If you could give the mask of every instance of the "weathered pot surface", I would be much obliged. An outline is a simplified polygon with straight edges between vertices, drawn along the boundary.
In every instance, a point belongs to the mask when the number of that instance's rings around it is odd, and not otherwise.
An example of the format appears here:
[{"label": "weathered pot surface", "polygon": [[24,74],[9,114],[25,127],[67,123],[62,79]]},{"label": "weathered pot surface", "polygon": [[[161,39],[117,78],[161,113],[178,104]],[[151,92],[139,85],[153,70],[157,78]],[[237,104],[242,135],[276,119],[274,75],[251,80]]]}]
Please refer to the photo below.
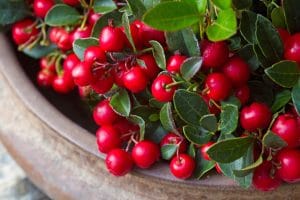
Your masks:
[{"label": "weathered pot surface", "polygon": [[177,180],[170,174],[166,163],[159,163],[149,170],[140,170],[136,169],[130,174],[121,178],[115,178],[107,172],[103,161],[104,155],[98,152],[95,141],[95,136],[72,121],[60,112],[37,90],[21,68],[11,47],[4,35],[0,35],[1,44],[0,51],[0,138],[8,150],[33,181],[51,197],[55,199],[172,199],[235,199],[256,199],[260,198],[267,199],[275,198],[286,199],[297,199],[300,195],[300,184],[286,185],[282,186],[274,192],[262,193],[251,188],[246,190],[239,187],[231,180],[223,176],[213,174],[202,180],[191,180],[183,181]]}]

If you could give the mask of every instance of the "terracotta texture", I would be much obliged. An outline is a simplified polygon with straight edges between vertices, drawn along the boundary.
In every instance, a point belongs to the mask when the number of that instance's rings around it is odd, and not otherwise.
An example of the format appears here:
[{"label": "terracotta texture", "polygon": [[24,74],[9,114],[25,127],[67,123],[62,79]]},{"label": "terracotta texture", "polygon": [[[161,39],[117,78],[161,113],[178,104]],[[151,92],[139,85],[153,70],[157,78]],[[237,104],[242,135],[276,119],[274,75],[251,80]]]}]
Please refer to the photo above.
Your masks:
[{"label": "terracotta texture", "polygon": [[4,36],[0,35],[1,44],[0,51],[0,138],[8,150],[32,180],[36,184],[50,196],[55,199],[96,199],[100,200],[115,199],[136,199],[140,200],[149,199],[236,199],[300,199],[300,184],[284,185],[274,192],[264,193],[251,189],[246,190],[237,186],[230,180],[223,176],[213,175],[201,181],[194,180],[184,181],[175,180],[170,174],[166,164],[160,163],[150,170],[141,171],[137,170],[122,178],[115,178],[106,171],[103,156],[98,153],[95,142],[95,136],[71,121],[52,106],[34,87],[25,75],[10,48]]}]

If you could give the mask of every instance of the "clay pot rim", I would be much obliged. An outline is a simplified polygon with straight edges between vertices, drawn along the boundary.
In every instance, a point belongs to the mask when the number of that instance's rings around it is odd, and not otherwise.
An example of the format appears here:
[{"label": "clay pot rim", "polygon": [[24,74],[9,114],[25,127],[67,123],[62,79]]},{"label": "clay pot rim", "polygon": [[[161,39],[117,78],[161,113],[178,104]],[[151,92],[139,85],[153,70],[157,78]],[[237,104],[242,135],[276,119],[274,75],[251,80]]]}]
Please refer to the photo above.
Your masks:
[{"label": "clay pot rim", "polygon": [[[104,160],[106,155],[98,152],[95,140],[95,136],[69,119],[54,107],[35,87],[21,68],[13,52],[11,45],[4,34],[0,34],[0,40],[2,44],[0,47],[0,52],[3,57],[5,57],[5,60],[0,60],[1,71],[8,81],[10,85],[29,110],[33,113],[52,129],[69,142],[94,155]],[[187,180],[183,181],[175,178],[168,172],[168,165],[162,162],[157,164],[149,170],[134,169],[133,174],[143,177],[161,179],[159,180],[171,181],[177,184],[185,184],[220,187],[224,187],[232,189],[238,186],[228,177],[212,174],[209,178],[201,180]]]}]

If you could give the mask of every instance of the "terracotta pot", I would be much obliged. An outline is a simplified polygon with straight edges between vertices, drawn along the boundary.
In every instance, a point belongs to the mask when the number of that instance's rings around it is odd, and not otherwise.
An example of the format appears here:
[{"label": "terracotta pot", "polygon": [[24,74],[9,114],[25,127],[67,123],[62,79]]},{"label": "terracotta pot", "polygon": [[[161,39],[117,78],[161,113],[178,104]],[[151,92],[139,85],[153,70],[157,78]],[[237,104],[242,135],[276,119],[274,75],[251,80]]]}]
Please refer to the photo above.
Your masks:
[{"label": "terracotta pot", "polygon": [[246,190],[239,187],[231,180],[223,176],[217,175],[212,175],[200,181],[196,180],[181,181],[173,178],[169,173],[167,164],[159,163],[149,170],[140,170],[136,169],[125,177],[119,178],[114,177],[107,172],[103,161],[104,155],[98,153],[95,141],[95,136],[71,120],[59,111],[37,90],[24,72],[17,60],[15,54],[4,35],[0,35],[0,130],[0,137],[3,143],[11,154],[25,171],[33,182],[54,199],[106,199],[178,199],[256,199],[260,198],[267,199],[295,199],[300,196],[300,184],[284,185],[274,192],[262,193],[251,188]]}]

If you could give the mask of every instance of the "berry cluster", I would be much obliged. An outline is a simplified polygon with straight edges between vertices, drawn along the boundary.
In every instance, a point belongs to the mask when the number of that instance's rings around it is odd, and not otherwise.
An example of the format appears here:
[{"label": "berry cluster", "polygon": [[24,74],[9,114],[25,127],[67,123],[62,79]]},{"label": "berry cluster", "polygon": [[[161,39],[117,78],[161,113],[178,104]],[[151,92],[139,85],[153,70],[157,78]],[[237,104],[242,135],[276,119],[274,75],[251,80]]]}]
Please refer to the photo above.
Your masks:
[{"label": "berry cluster", "polygon": [[[222,10],[217,2],[210,3],[205,19],[200,24],[200,30],[196,30],[192,25],[182,30],[155,28],[146,23],[149,15],[155,11],[155,7],[144,13],[144,18],[126,1],[111,1],[109,12],[93,1],[63,0],[63,4],[57,4],[52,0],[36,0],[27,2],[32,8],[35,18],[28,17],[13,24],[11,32],[14,42],[18,45],[19,50],[30,51],[38,45],[54,48],[40,58],[40,70],[37,75],[37,84],[43,87],[51,87],[58,93],[66,94],[77,88],[81,97],[86,100],[96,99],[96,104],[92,106],[93,119],[99,128],[95,134],[99,151],[106,154],[106,165],[109,172],[116,176],[122,176],[130,172],[134,166],[144,169],[151,168],[159,159],[168,161],[171,174],[180,179],[186,179],[194,176],[200,178],[207,172],[215,168],[217,172],[236,180],[240,177],[244,177],[257,189],[267,191],[277,188],[283,182],[292,183],[300,181],[300,126],[299,105],[300,87],[298,81],[300,77],[300,33],[291,34],[285,28],[276,28],[265,16],[246,11],[239,15],[240,31],[225,37],[216,38],[211,36],[215,19]],[[258,18],[254,24],[255,31],[246,29],[244,17],[248,19],[247,15]],[[274,44],[258,35],[248,35],[263,32],[274,38]],[[55,16],[62,10],[74,15],[75,19]],[[188,8],[190,4],[183,2],[164,2],[157,6],[179,4]],[[269,30],[262,29],[259,20],[263,20]],[[273,0],[271,5],[279,7]],[[230,5],[229,11],[235,13]],[[141,8],[146,9],[141,1]],[[265,97],[265,92],[271,95]]]}]

